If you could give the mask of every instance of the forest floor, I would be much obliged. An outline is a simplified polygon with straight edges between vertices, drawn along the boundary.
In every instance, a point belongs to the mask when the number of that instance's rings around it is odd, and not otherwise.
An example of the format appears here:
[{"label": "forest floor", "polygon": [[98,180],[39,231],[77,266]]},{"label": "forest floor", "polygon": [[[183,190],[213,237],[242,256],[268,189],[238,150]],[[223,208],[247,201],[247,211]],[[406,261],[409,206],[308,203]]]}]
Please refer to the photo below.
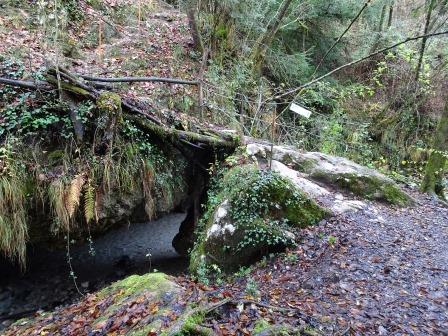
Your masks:
[{"label": "forest floor", "polygon": [[[367,210],[335,217],[317,226],[301,231],[302,237],[298,248],[291,251],[282,258],[275,258],[266,265],[261,265],[252,270],[248,277],[257,284],[260,300],[272,306],[297,308],[303,320],[327,334],[386,335],[448,335],[448,209],[428,197],[413,193],[419,204],[415,207],[401,209],[370,202]],[[272,322],[279,323],[285,321],[293,325],[299,323],[298,315],[256,310],[237,312],[220,321],[221,330],[228,330],[230,334],[237,334],[252,324],[254,319],[246,317],[260,314]],[[235,298],[244,295],[248,280],[211,290],[209,295],[230,295]]]},{"label": "forest floor", "polygon": [[294,325],[306,323],[328,335],[448,335],[448,209],[429,197],[413,192],[418,204],[412,208],[396,208],[371,202],[366,210],[337,216],[314,227],[301,231],[301,241],[297,249],[289,251],[286,255],[261,263],[243,278],[238,279],[233,283],[207,290],[206,295],[213,297],[247,298],[249,287],[256,288],[258,300],[270,306],[297,309],[285,312],[253,306],[243,311],[234,310],[224,318],[210,323],[218,326],[222,335],[239,335],[250,334],[254,321],[261,316],[272,323]]},{"label": "forest floor", "polygon": [[[110,10],[97,9],[85,1],[79,1],[79,9],[82,14],[82,21],[71,23],[59,33],[61,41],[57,43],[53,42],[54,28],[51,21],[41,25],[37,6],[24,2],[18,9],[6,10],[0,13],[0,65],[4,57],[7,62],[20,60],[23,64],[24,70],[23,79],[29,79],[33,74],[42,70],[49,65],[55,64],[58,57],[60,64],[81,75],[104,77],[150,76],[195,80],[200,68],[201,56],[193,50],[191,36],[186,15],[165,2],[150,1],[143,10],[139,21],[137,12],[139,0],[106,0]],[[197,97],[196,87],[186,85],[170,84],[155,82],[142,82],[138,83],[110,84],[111,88],[125,98],[137,101],[140,108],[161,119],[170,117],[188,119],[188,114],[193,108],[194,102],[190,97]],[[2,74],[0,69],[0,76],[11,76],[10,72]],[[173,110],[178,113],[173,117]]]},{"label": "forest floor", "polygon": [[[429,197],[413,192],[417,205],[411,208],[396,208],[369,201],[367,210],[336,216],[313,227],[301,231],[301,238],[297,248],[261,261],[255,266],[241,271],[231,279],[222,278],[213,284],[208,285],[195,281],[187,275],[174,278],[185,290],[175,304],[185,307],[190,304],[207,304],[229,298],[233,301],[209,316],[201,323],[204,327],[212,328],[215,335],[252,335],[256,324],[261,318],[270,324],[307,330],[308,334],[321,335],[448,335],[448,209]],[[62,330],[71,335],[103,335],[112,330],[104,330],[100,333],[95,333],[95,317],[92,312],[102,311],[108,307],[103,301],[98,301],[94,294],[74,305],[58,309],[52,314],[39,317],[23,331],[23,325],[9,329],[6,335],[38,335],[41,330]],[[115,329],[113,335],[124,335],[129,329],[129,318],[135,323],[149,315],[154,307],[127,303],[109,323],[101,323]],[[165,321],[167,328],[174,317]]]}]

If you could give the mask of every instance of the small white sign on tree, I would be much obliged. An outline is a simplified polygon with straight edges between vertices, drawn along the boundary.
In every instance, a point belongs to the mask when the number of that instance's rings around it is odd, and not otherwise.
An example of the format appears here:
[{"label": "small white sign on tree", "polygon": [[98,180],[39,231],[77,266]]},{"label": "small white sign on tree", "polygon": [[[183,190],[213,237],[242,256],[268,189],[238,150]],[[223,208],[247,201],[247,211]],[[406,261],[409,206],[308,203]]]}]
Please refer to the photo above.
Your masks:
[{"label": "small white sign on tree", "polygon": [[308,110],[294,103],[292,103],[290,107],[290,110],[306,118],[309,118],[311,115],[311,111]]}]

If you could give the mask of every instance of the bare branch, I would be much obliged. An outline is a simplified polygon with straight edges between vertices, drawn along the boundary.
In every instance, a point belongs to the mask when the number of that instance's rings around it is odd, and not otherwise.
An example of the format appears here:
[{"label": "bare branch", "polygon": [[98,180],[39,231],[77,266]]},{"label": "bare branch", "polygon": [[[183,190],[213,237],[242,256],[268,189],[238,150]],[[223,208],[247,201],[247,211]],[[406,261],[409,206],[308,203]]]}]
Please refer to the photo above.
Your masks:
[{"label": "bare branch", "polygon": [[39,89],[50,90],[53,88],[46,83],[47,82],[37,81],[29,81],[17,80],[5,78],[0,77],[0,84],[1,84],[28,89],[35,90]]},{"label": "bare branch", "polygon": [[336,46],[351,28],[371,2],[373,0],[367,0],[363,7],[362,7],[358,13],[354,18],[349,25],[345,30],[334,43],[328,50],[322,58],[315,70],[313,74],[313,78],[329,54]]},{"label": "bare branch", "polygon": [[192,81],[172,78],[154,77],[126,77],[110,78],[96,77],[85,75],[80,75],[78,76],[88,81],[103,82],[113,83],[126,82],[130,83],[137,82],[162,82],[176,84],[194,85],[198,85],[198,81]]},{"label": "bare branch", "polygon": [[372,57],[390,50],[395,48],[401,45],[406,43],[424,38],[434,37],[437,36],[444,35],[448,34],[448,31],[438,32],[429,34],[412,37],[408,37],[408,38],[402,41],[390,46],[379,50],[364,57],[348,63],[341,66],[315,79],[296,88],[290,90],[274,97],[274,99],[278,99],[300,91],[319,82],[324,79],[341,70],[359,63],[364,61]]}]

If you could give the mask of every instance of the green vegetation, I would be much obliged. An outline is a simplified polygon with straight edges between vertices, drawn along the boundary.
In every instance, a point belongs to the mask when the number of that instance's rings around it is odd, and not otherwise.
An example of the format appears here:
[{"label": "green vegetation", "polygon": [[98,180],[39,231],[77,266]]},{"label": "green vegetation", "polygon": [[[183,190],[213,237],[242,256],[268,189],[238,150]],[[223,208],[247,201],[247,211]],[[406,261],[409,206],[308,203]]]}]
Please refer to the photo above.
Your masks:
[{"label": "green vegetation", "polygon": [[[50,93],[25,93],[6,87],[3,91],[3,118],[0,127],[0,196],[0,250],[23,265],[25,261],[26,243],[30,240],[50,240],[51,236],[72,231],[79,237],[85,231],[101,231],[111,225],[108,221],[126,221],[132,214],[133,209],[143,204],[147,217],[152,218],[159,212],[170,210],[175,201],[175,192],[185,189],[184,175],[185,161],[168,145],[156,145],[153,140],[130,121],[122,118],[120,97],[113,93],[102,94],[96,103],[83,102],[73,107]],[[3,61],[1,70],[19,77],[23,72],[23,65],[17,62]],[[128,198],[126,211],[117,218],[115,213],[120,207],[122,197]],[[71,110],[76,115],[77,125],[69,116]],[[42,226],[36,219],[49,223]],[[75,134],[76,126],[82,135]]]},{"label": "green vegetation", "polygon": [[422,184],[422,190],[426,192],[434,193],[443,199],[446,199],[444,192],[445,187],[443,179],[447,160],[448,138],[447,139],[448,129],[448,99],[444,111],[441,117],[434,137],[432,150],[430,152],[425,174]]},{"label": "green vegetation", "polygon": [[[320,242],[295,250],[286,249],[300,244],[297,233],[331,215],[319,203],[329,206],[335,213],[373,208],[361,202],[345,199],[353,195],[404,207],[414,203],[392,180],[366,170],[366,176],[347,170],[338,173],[330,159],[294,161],[293,154],[280,162],[296,172],[278,165],[293,181],[275,172],[267,148],[279,145],[344,157],[380,171],[394,179],[446,201],[448,137],[447,71],[448,67],[448,1],[340,0],[180,0],[167,2],[132,0],[5,0],[0,2],[0,127],[0,252],[25,267],[27,243],[59,243],[66,238],[69,265],[71,240],[88,240],[120,223],[154,218],[169,211],[189,208],[183,250],[190,248],[194,229],[195,243],[190,254],[190,269],[195,276],[185,291],[160,273],[129,277],[110,286],[84,301],[92,305],[75,313],[100,326],[102,322],[119,334],[146,335],[167,331],[172,321],[178,335],[208,335],[220,324],[211,313],[236,321],[229,307],[238,313],[240,328],[244,334],[279,335],[320,334],[303,326],[309,313],[325,324],[328,317],[313,312],[318,302],[293,302],[282,308],[267,305],[284,303],[280,296],[311,294],[315,288],[308,277],[290,293],[272,290],[278,284],[287,283],[292,269],[309,269],[308,262],[322,262],[319,252],[345,252],[345,239],[338,230],[327,230],[333,221],[321,226]],[[119,80],[120,84],[89,79],[88,75],[105,77],[140,76],[171,77],[171,81]],[[370,332],[369,327],[343,319],[334,322],[347,331],[332,329],[332,333]],[[250,158],[234,148],[246,142],[263,144],[258,156]],[[314,201],[298,187],[305,178],[327,185],[331,195],[311,183],[303,188],[318,201]],[[241,276],[230,291],[207,287]],[[309,118],[293,112],[292,102],[312,111]],[[322,296],[344,287],[337,275],[335,285],[321,290]],[[286,324],[290,319],[273,320],[281,314],[300,319],[300,327]],[[222,299],[226,302],[217,304],[201,311],[202,305]],[[264,277],[258,273],[270,265],[275,270]],[[391,322],[372,332],[390,332]],[[266,257],[287,250],[285,254],[271,261]],[[209,188],[206,203],[200,208],[205,189]],[[185,86],[172,78],[189,80]],[[333,264],[348,271],[348,264]],[[257,267],[243,269],[261,259]],[[383,216],[397,225],[396,217]],[[102,300],[90,313],[95,299]],[[42,334],[58,331],[40,328]],[[321,281],[334,282],[323,274]],[[333,188],[345,194],[335,195]]]},{"label": "green vegetation", "polygon": [[267,329],[271,327],[270,326],[269,322],[264,319],[260,319],[256,321],[255,326],[253,331],[254,335],[255,335],[262,332]]},{"label": "green vegetation", "polygon": [[256,281],[253,278],[249,277],[247,279],[245,293],[246,291],[246,294],[252,297],[254,297],[258,296],[259,292],[258,289],[258,285]]},{"label": "green vegetation", "polygon": [[[354,22],[350,24],[365,2],[353,1],[291,1],[269,0],[262,3],[251,0],[236,4],[233,0],[226,0],[213,7],[202,5],[197,13],[203,44],[211,48],[213,58],[206,74],[207,80],[219,88],[210,92],[210,106],[218,106],[228,113],[211,114],[212,121],[235,124],[247,135],[270,139],[273,111],[281,112],[275,132],[276,142],[294,145],[308,151],[318,151],[349,158],[359,163],[379,169],[400,181],[417,183],[422,177],[424,162],[414,162],[412,155],[416,148],[427,150],[432,147],[432,136],[444,102],[443,84],[447,66],[446,59],[448,51],[442,37],[431,39],[431,44],[419,40],[416,44],[406,44],[375,56],[364,62],[347,68],[310,86],[289,95],[284,95],[288,90],[308,82],[331,70],[412,35],[443,31],[447,2],[437,0],[426,6],[383,0],[371,2]],[[270,38],[261,73],[252,71],[251,56],[258,45],[259,39],[272,25],[278,11],[284,3],[290,3],[279,27]],[[314,112],[309,119],[299,117],[287,109],[291,101],[299,104]],[[416,32],[411,27],[420,27],[428,16],[432,23],[422,32]],[[340,36],[349,27],[344,36]]]},{"label": "green vegetation", "polygon": [[28,177],[25,168],[20,163],[13,159],[14,153],[12,149],[12,143],[8,142],[5,147],[0,147],[0,238],[0,250],[18,260],[24,266],[26,251],[26,242],[28,238],[27,213],[26,208],[27,202],[26,198],[28,190]]}]

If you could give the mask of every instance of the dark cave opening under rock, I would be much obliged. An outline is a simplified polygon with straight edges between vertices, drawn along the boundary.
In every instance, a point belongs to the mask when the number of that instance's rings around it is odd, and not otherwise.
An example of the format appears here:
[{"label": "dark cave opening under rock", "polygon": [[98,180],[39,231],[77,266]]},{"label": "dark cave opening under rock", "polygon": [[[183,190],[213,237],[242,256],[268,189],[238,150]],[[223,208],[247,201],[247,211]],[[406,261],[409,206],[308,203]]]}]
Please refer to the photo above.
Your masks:
[{"label": "dark cave opening under rock", "polygon": [[67,249],[49,250],[43,247],[35,246],[29,246],[28,251],[27,269],[23,271],[16,265],[5,259],[0,259],[0,329],[18,319],[31,314],[39,310],[47,310],[58,306],[72,303],[81,297],[76,287],[83,293],[93,292],[102,288],[112,282],[123,278],[129,275],[158,271],[173,275],[181,274],[187,270],[188,262],[187,258],[179,255],[172,246],[172,241],[178,232],[181,223],[186,217],[186,213],[171,213],[151,222],[139,223],[124,225],[110,231],[98,238],[93,240],[92,245],[87,242],[79,245],[70,244],[70,258],[76,282],[75,284],[68,262]]}]

